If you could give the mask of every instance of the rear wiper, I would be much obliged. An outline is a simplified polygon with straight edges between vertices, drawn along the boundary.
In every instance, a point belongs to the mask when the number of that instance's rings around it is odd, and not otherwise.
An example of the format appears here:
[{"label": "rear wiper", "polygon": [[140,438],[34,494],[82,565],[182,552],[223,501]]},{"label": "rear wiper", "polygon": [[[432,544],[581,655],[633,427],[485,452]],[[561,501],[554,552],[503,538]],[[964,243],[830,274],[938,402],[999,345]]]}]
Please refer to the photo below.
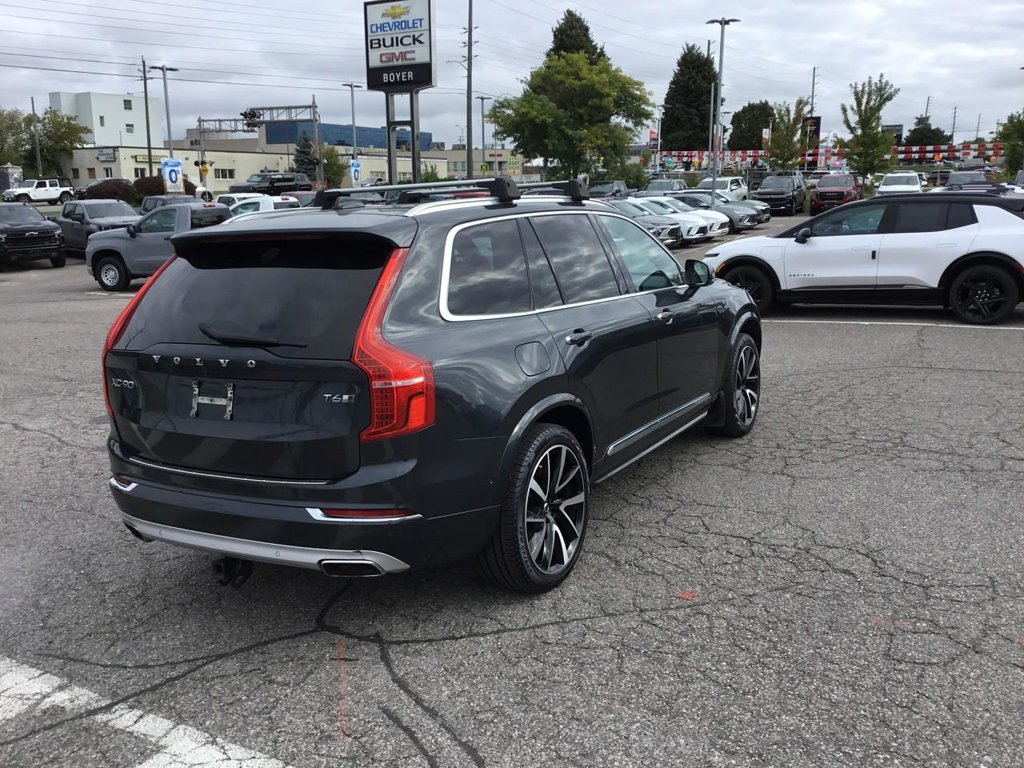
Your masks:
[{"label": "rear wiper", "polygon": [[303,343],[279,340],[269,337],[235,333],[220,330],[212,327],[206,323],[200,323],[197,328],[205,335],[211,339],[227,345],[235,345],[265,347],[285,347],[306,348],[307,344]]}]

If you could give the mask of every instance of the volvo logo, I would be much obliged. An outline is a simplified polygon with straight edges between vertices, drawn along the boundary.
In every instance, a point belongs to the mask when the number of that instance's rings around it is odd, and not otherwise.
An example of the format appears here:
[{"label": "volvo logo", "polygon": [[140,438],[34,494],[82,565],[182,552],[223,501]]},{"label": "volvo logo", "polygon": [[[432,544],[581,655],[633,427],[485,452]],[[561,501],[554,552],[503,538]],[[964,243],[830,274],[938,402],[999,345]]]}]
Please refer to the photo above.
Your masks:
[{"label": "volvo logo", "polygon": [[[183,363],[186,365],[191,365],[195,367],[205,367],[206,363],[204,358],[197,357],[185,360],[179,356],[173,356],[171,361],[175,367],[181,367]],[[217,361],[221,368],[227,368],[232,361],[231,359],[218,358]],[[255,368],[257,364],[255,360],[250,359],[245,361],[245,366],[251,369]],[[154,364],[159,364],[163,356],[159,355],[151,355]]]}]

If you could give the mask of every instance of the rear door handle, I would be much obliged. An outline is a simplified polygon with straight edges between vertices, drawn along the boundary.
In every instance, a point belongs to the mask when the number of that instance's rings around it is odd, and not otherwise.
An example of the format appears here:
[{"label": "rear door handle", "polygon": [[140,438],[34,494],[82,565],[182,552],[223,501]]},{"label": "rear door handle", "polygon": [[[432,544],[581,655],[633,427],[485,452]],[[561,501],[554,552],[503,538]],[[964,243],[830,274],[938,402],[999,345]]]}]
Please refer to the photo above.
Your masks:
[{"label": "rear door handle", "polygon": [[666,309],[659,313],[655,318],[667,324],[671,324],[673,322],[675,314],[671,311]]},{"label": "rear door handle", "polygon": [[565,343],[569,345],[579,346],[583,345],[592,338],[593,334],[585,329],[576,329],[565,337]]}]

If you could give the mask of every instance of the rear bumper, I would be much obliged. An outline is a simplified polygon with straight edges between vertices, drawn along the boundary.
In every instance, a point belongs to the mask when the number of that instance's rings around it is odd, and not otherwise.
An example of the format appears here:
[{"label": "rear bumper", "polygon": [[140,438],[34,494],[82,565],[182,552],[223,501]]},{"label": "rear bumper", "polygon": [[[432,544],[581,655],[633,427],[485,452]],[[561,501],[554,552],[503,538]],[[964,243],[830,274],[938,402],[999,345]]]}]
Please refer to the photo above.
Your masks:
[{"label": "rear bumper", "polygon": [[117,477],[110,477],[109,486],[124,523],[142,538],[223,555],[328,572],[336,563],[373,564],[380,573],[392,573],[450,562],[474,555],[486,542],[497,524],[500,506],[455,511],[431,509],[428,516],[418,514],[377,520],[328,518],[321,511],[322,507],[399,508],[401,504],[364,503],[350,505],[325,493],[323,502],[236,494],[175,487],[145,477],[146,472],[134,473],[123,462],[115,461]]}]

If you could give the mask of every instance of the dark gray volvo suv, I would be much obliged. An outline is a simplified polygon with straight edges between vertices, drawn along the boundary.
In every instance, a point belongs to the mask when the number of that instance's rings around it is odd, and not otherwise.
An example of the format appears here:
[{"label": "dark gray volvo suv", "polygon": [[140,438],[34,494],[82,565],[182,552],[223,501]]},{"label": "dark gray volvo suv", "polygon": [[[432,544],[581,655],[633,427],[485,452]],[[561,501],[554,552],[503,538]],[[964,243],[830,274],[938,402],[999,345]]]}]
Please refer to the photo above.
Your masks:
[{"label": "dark gray volvo suv", "polygon": [[333,576],[378,575],[475,556],[485,574],[507,589],[541,593],[564,580],[579,556],[587,530],[591,488],[691,426],[702,425],[729,436],[744,436],[755,424],[760,388],[761,320],[747,292],[715,278],[700,260],[679,265],[654,236],[607,204],[589,200],[585,187],[574,181],[557,185],[558,194],[523,197],[509,178],[450,186],[378,188],[396,202],[371,207],[333,192],[321,193],[322,208],[268,213],[173,238],[176,254],[145,284],[111,329],[104,348],[104,389],[112,426],[109,442],[112,492],[133,535],[219,554],[222,580],[245,577],[254,560],[316,569]]}]

